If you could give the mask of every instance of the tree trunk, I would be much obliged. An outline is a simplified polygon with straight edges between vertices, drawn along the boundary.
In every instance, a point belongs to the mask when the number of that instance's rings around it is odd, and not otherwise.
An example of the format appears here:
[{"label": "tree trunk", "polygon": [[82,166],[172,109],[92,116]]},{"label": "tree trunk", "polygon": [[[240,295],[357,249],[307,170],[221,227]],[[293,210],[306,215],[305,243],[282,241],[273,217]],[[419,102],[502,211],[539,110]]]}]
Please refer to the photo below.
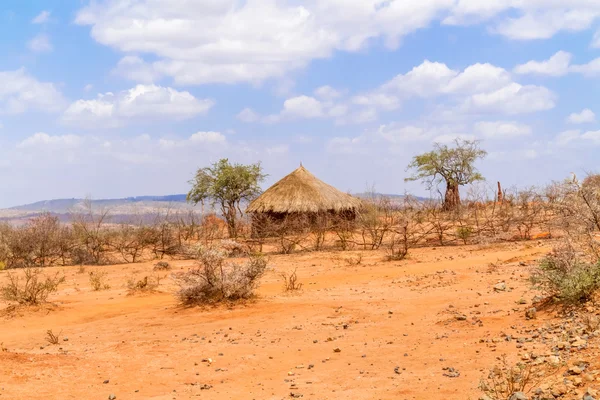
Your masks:
[{"label": "tree trunk", "polygon": [[501,204],[503,203],[503,194],[500,182],[497,182],[498,189],[497,202]]},{"label": "tree trunk", "polygon": [[443,207],[443,211],[453,211],[457,210],[460,205],[460,201],[459,186],[454,183],[447,183],[447,185]]}]

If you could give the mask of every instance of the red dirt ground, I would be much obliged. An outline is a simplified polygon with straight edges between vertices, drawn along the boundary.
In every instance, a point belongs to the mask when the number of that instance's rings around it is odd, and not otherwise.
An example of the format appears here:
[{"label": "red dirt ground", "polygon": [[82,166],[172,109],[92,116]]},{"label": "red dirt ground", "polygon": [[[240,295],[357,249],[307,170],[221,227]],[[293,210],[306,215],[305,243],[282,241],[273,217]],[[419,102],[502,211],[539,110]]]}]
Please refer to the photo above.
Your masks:
[{"label": "red dirt ground", "polygon": [[[310,399],[478,399],[478,381],[502,353],[516,358],[514,343],[480,343],[480,339],[493,338],[526,326],[539,326],[552,317],[538,312],[538,320],[525,321],[524,310],[531,305],[517,305],[519,298],[532,299],[526,266],[550,251],[551,241],[491,245],[414,249],[408,261],[384,262],[384,252],[363,252],[362,265],[349,266],[345,259],[359,252],[326,252],[271,256],[271,267],[259,290],[259,298],[249,303],[229,308],[181,308],[177,304],[169,278],[164,280],[160,293],[127,296],[127,278],[152,274],[152,263],[87,268],[85,273],[78,273],[78,267],[63,268],[67,281],[51,299],[56,306],[21,310],[0,316],[2,327],[0,339],[7,351],[0,352],[0,399],[107,399],[111,393],[118,399],[285,399],[292,393]],[[283,294],[280,272],[295,270],[304,286],[301,294]],[[111,290],[92,292],[87,272],[98,269],[107,271]],[[44,340],[47,329],[62,333],[59,345],[50,345]],[[444,366],[460,370],[460,376],[453,378],[444,376]],[[495,293],[492,285],[505,280],[508,291]],[[173,262],[174,272],[192,265],[191,261]],[[6,272],[0,272],[0,283],[4,283]],[[467,320],[457,320],[459,314],[467,315]]]}]

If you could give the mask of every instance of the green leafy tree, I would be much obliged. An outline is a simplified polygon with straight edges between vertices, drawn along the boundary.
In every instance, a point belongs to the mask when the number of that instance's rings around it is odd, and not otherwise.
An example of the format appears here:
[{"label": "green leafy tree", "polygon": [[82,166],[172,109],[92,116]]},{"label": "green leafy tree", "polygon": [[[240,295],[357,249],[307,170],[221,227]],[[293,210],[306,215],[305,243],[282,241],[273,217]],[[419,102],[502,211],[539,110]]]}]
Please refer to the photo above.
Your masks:
[{"label": "green leafy tree", "polygon": [[191,182],[192,188],[187,196],[187,200],[194,204],[203,203],[208,200],[213,206],[218,204],[227,223],[229,236],[236,239],[238,232],[238,216],[243,214],[240,206],[242,201],[250,201],[260,194],[261,190],[259,184],[265,179],[260,163],[248,165],[236,164],[230,164],[228,159],[222,159],[209,167],[199,169]]},{"label": "green leafy tree", "polygon": [[407,169],[415,171],[413,175],[405,179],[405,181],[413,181],[420,180],[427,184],[429,189],[438,184],[445,183],[446,189],[443,205],[445,211],[456,210],[460,204],[459,187],[480,180],[484,180],[483,176],[478,172],[474,165],[477,160],[485,157],[488,153],[479,147],[479,142],[456,139],[454,148],[436,143],[432,151],[415,156]]}]

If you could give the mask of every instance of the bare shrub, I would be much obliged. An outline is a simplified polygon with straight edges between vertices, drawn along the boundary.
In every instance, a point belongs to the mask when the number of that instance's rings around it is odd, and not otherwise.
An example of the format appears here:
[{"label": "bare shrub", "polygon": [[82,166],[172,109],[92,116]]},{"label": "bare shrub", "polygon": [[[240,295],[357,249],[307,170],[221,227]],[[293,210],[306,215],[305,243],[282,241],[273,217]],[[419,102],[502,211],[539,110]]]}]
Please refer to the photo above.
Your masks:
[{"label": "bare shrub", "polygon": [[4,300],[17,303],[23,305],[36,305],[47,302],[49,296],[57,291],[60,284],[65,283],[65,277],[58,272],[52,276],[44,275],[41,268],[35,268],[25,267],[21,278],[17,272],[8,272],[7,275],[9,282],[4,286],[0,287],[0,294]]},{"label": "bare shrub", "polygon": [[258,284],[259,279],[264,275],[268,260],[261,255],[251,255],[244,264],[235,263],[226,261],[226,255],[223,251],[215,249],[201,249],[198,254],[197,266],[187,272],[176,273],[172,276],[179,287],[176,295],[182,304],[187,305],[219,303],[225,301],[232,301],[251,298]]},{"label": "bare shrub", "polygon": [[150,292],[156,290],[160,285],[160,283],[163,278],[158,275],[153,276],[145,276],[140,279],[136,277],[131,277],[127,282],[127,287],[130,294],[137,292]]},{"label": "bare shrub", "polygon": [[371,190],[362,208],[357,217],[357,224],[361,236],[363,249],[368,249],[375,250],[380,248],[386,235],[392,230],[397,221],[397,208],[389,197],[376,194],[374,190]]},{"label": "bare shrub", "polygon": [[228,257],[241,257],[247,254],[246,248],[241,244],[231,239],[225,239],[220,242],[219,247],[226,253]]},{"label": "bare shrub", "polygon": [[94,211],[90,200],[85,200],[82,212],[72,212],[72,219],[73,233],[76,243],[72,251],[72,262],[76,264],[82,264],[99,265],[107,262],[107,254],[111,247],[110,233],[106,226],[107,221],[109,218],[109,209],[103,209]]},{"label": "bare shrub", "polygon": [[156,263],[153,268],[154,271],[163,271],[170,270],[171,268],[170,264],[168,262],[164,261],[160,261]]},{"label": "bare shrub", "polygon": [[93,290],[96,291],[106,290],[110,289],[110,285],[106,284],[106,279],[107,273],[104,271],[93,271],[89,273],[89,278],[90,284]]},{"label": "bare shrub", "polygon": [[344,258],[344,262],[345,261],[347,265],[352,266],[356,266],[362,264],[363,256],[363,254],[362,253],[358,253],[358,254]]},{"label": "bare shrub", "polygon": [[555,248],[551,254],[544,258],[533,272],[531,276],[531,280],[535,287],[541,290],[546,295],[563,304],[570,305],[574,305],[586,302],[592,299],[593,294],[600,288],[600,262],[591,263],[581,259],[572,246],[566,244],[561,247]]},{"label": "bare shrub", "polygon": [[60,339],[60,335],[62,334],[62,331],[57,334],[54,334],[52,330],[47,330],[46,335],[46,341],[51,344],[54,345],[58,344]]},{"label": "bare shrub", "polygon": [[283,278],[284,282],[284,291],[287,292],[293,292],[301,290],[303,284],[298,282],[298,277],[296,272],[296,268],[292,273],[288,274],[285,272],[283,272],[279,275]]},{"label": "bare shrub", "polygon": [[526,394],[536,385],[537,372],[531,364],[527,364],[519,363],[515,365],[509,365],[505,355],[501,359],[501,363],[490,370],[487,377],[481,380],[479,386],[480,390],[492,400],[510,400],[513,394],[520,392]]}]

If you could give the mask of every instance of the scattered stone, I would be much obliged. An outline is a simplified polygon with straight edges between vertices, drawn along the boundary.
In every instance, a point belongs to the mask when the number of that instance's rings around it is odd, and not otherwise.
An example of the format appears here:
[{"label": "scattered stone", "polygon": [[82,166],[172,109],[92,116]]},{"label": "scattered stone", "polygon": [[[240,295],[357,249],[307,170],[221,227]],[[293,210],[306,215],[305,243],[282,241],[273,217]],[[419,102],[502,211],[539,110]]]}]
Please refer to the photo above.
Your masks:
[{"label": "scattered stone", "polygon": [[525,316],[527,320],[534,319],[536,319],[537,314],[536,316],[537,311],[535,307],[534,307],[527,309],[525,313]]},{"label": "scattered stone", "polygon": [[505,282],[501,282],[495,285],[494,285],[493,289],[496,291],[506,291],[506,289],[507,287]]},{"label": "scattered stone", "polygon": [[522,392],[515,392],[510,398],[509,400],[528,400],[528,397]]},{"label": "scattered stone", "polygon": [[108,397],[109,400],[113,400],[117,399],[116,395],[112,394],[111,393]]},{"label": "scattered stone", "polygon": [[443,373],[443,375],[447,377],[454,378],[458,377],[460,376],[460,372],[452,367],[446,367],[442,369],[447,372]]},{"label": "scattered stone", "polygon": [[340,353],[341,351],[341,349],[339,348],[335,348],[334,351],[336,353]]}]

